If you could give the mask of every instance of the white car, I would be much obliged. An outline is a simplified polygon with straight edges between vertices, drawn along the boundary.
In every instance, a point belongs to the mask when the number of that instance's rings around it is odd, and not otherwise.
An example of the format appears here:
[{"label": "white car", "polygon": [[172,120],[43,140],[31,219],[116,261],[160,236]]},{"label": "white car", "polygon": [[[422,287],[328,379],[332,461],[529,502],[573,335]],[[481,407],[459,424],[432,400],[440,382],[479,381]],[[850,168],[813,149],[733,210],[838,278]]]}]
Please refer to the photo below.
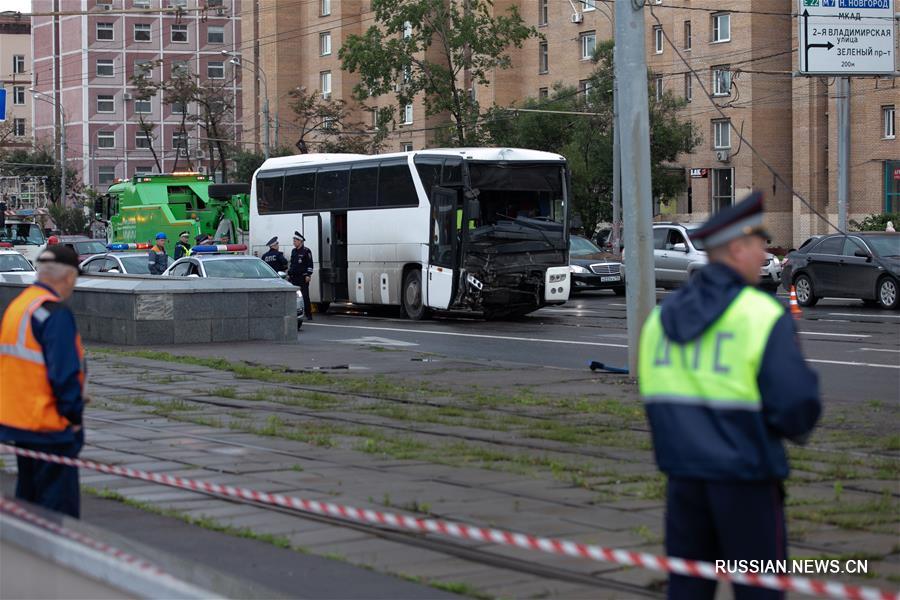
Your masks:
[{"label": "white car", "polygon": [[[283,282],[285,286],[290,286],[289,282],[283,281],[285,274],[278,273],[258,257],[238,254],[198,253],[178,260],[171,264],[161,276],[166,277],[176,277],[250,279],[275,279]],[[296,303],[298,327],[302,325],[304,318],[304,305],[302,293],[298,288],[296,292]]]},{"label": "white car", "polygon": [[[84,274],[101,273],[138,275],[150,275],[147,251],[139,252],[115,251],[93,256],[83,261],[80,266]],[[169,266],[174,261],[169,257]]]},{"label": "white car", "polygon": [[23,277],[14,279],[29,282],[33,280],[36,275],[35,270],[31,263],[27,260],[23,254],[11,248],[11,244],[4,243],[0,243],[0,281],[6,281],[5,275],[17,275]]}]

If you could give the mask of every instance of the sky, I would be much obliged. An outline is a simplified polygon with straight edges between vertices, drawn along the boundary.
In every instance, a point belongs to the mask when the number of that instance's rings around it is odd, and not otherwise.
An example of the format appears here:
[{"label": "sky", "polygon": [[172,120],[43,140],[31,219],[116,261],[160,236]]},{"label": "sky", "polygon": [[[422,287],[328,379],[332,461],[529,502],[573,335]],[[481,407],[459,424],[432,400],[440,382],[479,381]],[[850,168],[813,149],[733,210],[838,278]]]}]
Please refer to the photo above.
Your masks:
[{"label": "sky", "polygon": [[31,12],[31,0],[0,0],[0,11],[4,11],[8,10],[26,13]]}]

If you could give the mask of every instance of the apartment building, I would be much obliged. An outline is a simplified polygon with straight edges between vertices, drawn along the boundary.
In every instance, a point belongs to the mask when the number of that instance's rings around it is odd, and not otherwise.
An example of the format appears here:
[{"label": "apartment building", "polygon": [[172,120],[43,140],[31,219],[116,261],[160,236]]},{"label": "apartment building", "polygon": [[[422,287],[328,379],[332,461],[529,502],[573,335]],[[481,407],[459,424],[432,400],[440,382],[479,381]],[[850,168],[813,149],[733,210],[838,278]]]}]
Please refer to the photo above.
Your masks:
[{"label": "apartment building", "polygon": [[0,129],[0,147],[30,147],[32,138],[31,121],[31,109],[32,99],[28,89],[31,85],[31,27],[29,21],[10,17],[0,17],[0,84],[7,92],[6,123]]},{"label": "apartment building", "polygon": [[[34,103],[34,130],[37,143],[53,139],[65,121],[68,165],[80,172],[85,184],[102,191],[118,178],[129,177],[138,172],[210,169],[209,137],[197,116],[201,114],[194,102],[186,106],[171,102],[162,92],[149,100],[138,100],[130,78],[150,65],[149,77],[155,81],[171,78],[178,69],[187,69],[213,84],[226,88],[234,107],[220,118],[229,143],[241,143],[241,71],[223,52],[234,52],[241,37],[242,0],[44,0],[33,0],[34,13],[55,12],[64,4],[67,15],[32,17],[34,69],[34,86],[42,100]],[[148,141],[139,126],[140,119],[155,126],[152,141]],[[185,119],[187,135],[182,135],[181,123]],[[159,166],[153,158],[154,150],[159,158]],[[178,12],[161,11],[179,7]],[[62,106],[62,119],[56,106]]]},{"label": "apartment building", "polygon": [[[686,191],[677,198],[658,198],[660,217],[699,223],[756,187],[767,193],[767,223],[775,245],[791,247],[827,227],[791,194],[791,185],[836,220],[836,127],[833,86],[818,78],[796,77],[796,22],[792,15],[795,3],[782,0],[720,0],[700,3],[693,0],[648,0],[645,8],[647,56],[654,94],[670,93],[687,101],[681,115],[693,122],[702,139],[696,149],[671,166],[685,175]],[[266,72],[273,117],[278,114],[278,145],[292,146],[300,134],[292,120],[288,92],[300,85],[352,104],[351,92],[359,77],[341,71],[337,52],[348,35],[362,32],[374,23],[374,15],[364,0],[315,0],[298,4],[287,0],[272,0],[247,11],[242,46]],[[511,68],[494,72],[489,85],[470,89],[483,107],[516,105],[526,98],[548,96],[556,84],[584,88],[594,68],[590,58],[597,43],[613,37],[615,4],[602,0],[494,0],[495,14],[515,5],[525,22],[536,27],[543,37],[528,40],[521,50],[513,49]],[[900,179],[900,144],[896,144],[895,110],[900,94],[893,79],[853,79],[850,218],[888,209],[897,210]],[[386,142],[385,150],[419,149],[433,144],[436,126],[449,122],[445,115],[426,118],[420,101],[397,109],[398,126]],[[254,86],[246,85],[244,104],[255,109],[245,114],[244,126],[255,143],[261,143],[261,75]],[[397,102],[393,96],[368,100],[369,105],[382,106]],[[783,181],[777,181],[770,169],[777,171]]]}]

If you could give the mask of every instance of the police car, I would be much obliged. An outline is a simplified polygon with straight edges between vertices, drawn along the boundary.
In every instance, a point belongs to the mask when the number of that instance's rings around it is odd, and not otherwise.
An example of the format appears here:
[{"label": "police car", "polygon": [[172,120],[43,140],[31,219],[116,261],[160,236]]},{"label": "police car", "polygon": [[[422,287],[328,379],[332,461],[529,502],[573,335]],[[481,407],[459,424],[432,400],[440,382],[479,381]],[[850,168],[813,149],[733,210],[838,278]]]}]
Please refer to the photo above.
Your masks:
[{"label": "police car", "polygon": [[[180,259],[171,264],[161,276],[166,277],[223,278],[238,279],[273,279],[281,281],[287,286],[292,285],[283,280],[283,275],[275,271],[258,257],[235,253],[246,251],[246,244],[223,244],[221,245],[206,245],[193,247],[191,255]],[[298,327],[302,325],[304,317],[304,306],[302,294],[298,288],[296,302]]]},{"label": "police car", "polygon": [[[150,275],[147,251],[153,246],[149,244],[140,244],[114,243],[107,245],[108,252],[92,256],[81,263],[80,267],[84,274],[102,273],[139,275]],[[170,256],[167,264],[172,265],[173,260]]]},{"label": "police car", "polygon": [[35,270],[31,263],[27,260],[23,254],[13,249],[11,243],[0,242],[0,281],[6,280],[4,275],[20,275],[27,279],[33,279],[35,275]]}]

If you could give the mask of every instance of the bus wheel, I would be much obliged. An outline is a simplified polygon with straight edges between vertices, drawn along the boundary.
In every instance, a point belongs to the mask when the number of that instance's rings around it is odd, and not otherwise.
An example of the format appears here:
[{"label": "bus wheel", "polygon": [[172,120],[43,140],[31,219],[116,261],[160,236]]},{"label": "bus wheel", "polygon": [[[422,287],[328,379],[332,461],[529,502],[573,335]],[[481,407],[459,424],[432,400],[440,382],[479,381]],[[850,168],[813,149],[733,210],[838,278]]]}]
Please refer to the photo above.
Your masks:
[{"label": "bus wheel", "polygon": [[427,309],[424,304],[421,270],[413,269],[408,272],[404,278],[402,298],[402,307],[408,318],[412,320],[421,320],[427,317]]}]

